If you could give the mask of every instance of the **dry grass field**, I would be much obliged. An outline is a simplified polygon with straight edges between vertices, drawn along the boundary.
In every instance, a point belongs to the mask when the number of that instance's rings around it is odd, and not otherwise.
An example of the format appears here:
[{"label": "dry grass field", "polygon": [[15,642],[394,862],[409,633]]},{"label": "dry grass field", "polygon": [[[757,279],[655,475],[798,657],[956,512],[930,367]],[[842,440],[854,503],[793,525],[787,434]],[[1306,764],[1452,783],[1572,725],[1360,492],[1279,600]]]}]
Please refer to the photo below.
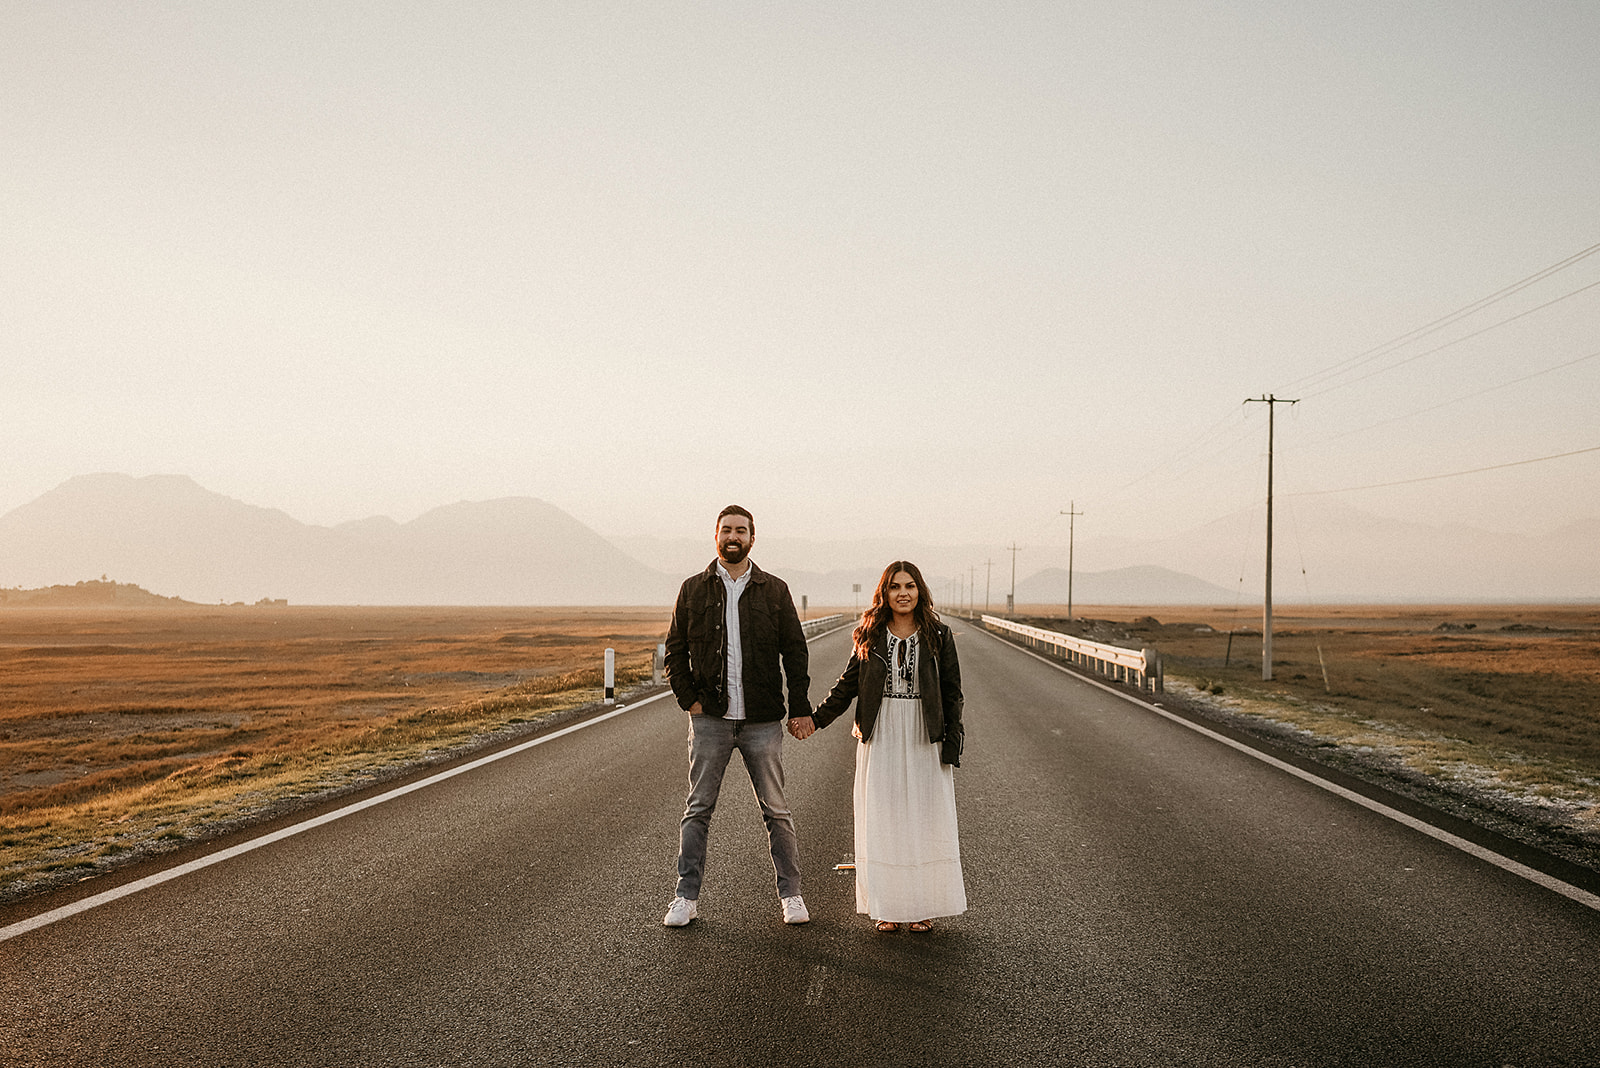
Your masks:
[{"label": "dry grass field", "polygon": [[1118,644],[1155,646],[1162,654],[1169,688],[1237,713],[1299,728],[1322,743],[1370,752],[1428,776],[1494,792],[1521,804],[1541,807],[1554,820],[1586,835],[1600,835],[1600,605],[1277,606],[1274,613],[1273,681],[1262,681],[1261,608],[1129,607],[1079,606],[1069,627],[1062,606],[1024,606],[1023,614],[1034,624]]},{"label": "dry grass field", "polygon": [[652,653],[668,622],[664,609],[190,607],[137,609],[0,609],[0,897],[96,873],[133,854],[169,846],[293,802],[377,780],[387,770],[416,764],[487,733],[519,729],[538,717],[600,698],[604,648],[617,649],[619,684],[648,677]]}]

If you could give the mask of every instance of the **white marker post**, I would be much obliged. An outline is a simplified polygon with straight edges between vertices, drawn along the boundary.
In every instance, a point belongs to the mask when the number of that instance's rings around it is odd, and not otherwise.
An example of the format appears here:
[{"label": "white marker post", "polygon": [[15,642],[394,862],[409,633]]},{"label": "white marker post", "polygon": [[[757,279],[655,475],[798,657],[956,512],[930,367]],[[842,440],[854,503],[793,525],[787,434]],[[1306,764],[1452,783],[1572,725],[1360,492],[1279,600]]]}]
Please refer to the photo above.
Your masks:
[{"label": "white marker post", "polygon": [[658,643],[653,659],[652,685],[662,685],[665,663],[665,643]]},{"label": "white marker post", "polygon": [[604,704],[613,706],[616,702],[615,695],[615,652],[613,648],[606,648],[604,656]]}]

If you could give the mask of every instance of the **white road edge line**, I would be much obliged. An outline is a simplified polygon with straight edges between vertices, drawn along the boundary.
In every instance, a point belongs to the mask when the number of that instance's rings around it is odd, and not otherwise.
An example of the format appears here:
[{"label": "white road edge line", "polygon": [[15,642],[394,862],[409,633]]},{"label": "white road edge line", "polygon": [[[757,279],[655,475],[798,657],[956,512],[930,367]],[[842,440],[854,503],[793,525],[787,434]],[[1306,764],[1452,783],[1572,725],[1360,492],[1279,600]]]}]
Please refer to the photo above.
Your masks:
[{"label": "white road edge line", "polygon": [[1562,895],[1593,910],[1600,911],[1600,896],[1533,868],[1319,776],[1096,680],[1072,671],[1062,664],[1001,638],[974,623],[973,629],[1053,668],[1224,744],[1305,781],[1522,878]]},{"label": "white road edge line", "polygon": [[[486,765],[613,718],[623,713],[672,695],[671,689],[576,724],[533,739],[415,782],[192,861],[1,928],[0,943],[7,940],[141,891],[230,859]],[[808,637],[807,643],[842,629],[845,624]]]},{"label": "white road edge line", "polygon": [[0,929],[0,942],[252,851],[405,795],[599,723],[671,694],[670,690],[665,692],[456,767],[386,792],[141,879],[18,922]]}]

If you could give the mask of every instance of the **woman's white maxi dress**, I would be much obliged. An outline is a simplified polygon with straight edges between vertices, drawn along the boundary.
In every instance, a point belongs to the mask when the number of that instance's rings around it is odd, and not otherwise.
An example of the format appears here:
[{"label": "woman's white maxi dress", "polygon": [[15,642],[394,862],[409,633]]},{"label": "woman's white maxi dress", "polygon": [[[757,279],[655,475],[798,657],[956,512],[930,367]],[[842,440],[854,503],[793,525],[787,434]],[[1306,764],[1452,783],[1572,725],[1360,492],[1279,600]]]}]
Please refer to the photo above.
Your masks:
[{"label": "woman's white maxi dress", "polygon": [[967,906],[959,852],[953,768],[940,762],[940,745],[929,742],[917,690],[918,635],[902,640],[888,633],[889,672],[884,696],[870,741],[858,745],[854,797],[855,863],[857,910],[873,919],[905,923],[963,913]]}]

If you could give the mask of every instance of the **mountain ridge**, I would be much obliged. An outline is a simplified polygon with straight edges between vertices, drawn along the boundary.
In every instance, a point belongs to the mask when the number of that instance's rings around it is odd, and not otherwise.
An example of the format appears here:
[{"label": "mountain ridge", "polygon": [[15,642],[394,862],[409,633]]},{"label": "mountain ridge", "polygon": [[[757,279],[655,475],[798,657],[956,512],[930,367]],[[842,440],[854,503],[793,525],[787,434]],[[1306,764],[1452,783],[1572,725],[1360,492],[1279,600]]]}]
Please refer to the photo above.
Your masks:
[{"label": "mountain ridge", "polygon": [[[201,603],[287,599],[297,604],[670,604],[683,576],[702,570],[715,554],[709,531],[702,537],[602,536],[553,504],[528,496],[443,504],[406,523],[377,515],[328,527],[302,523],[281,510],[257,506],[206,489],[187,476],[102,473],[75,477],[0,518],[0,587],[67,585],[108,574]],[[1443,602],[1582,601],[1600,598],[1600,519],[1579,519],[1541,537],[1499,534],[1463,526],[1433,527],[1301,503],[1282,524],[1275,571],[1279,602]],[[1082,604],[1223,603],[1260,599],[1262,550],[1253,526],[1259,517],[1243,511],[1155,539],[1078,538],[1072,600]],[[1012,560],[982,545],[937,545],[887,537],[835,540],[763,535],[751,558],[789,583],[797,603],[862,608],[888,559],[916,559],[938,605],[1003,605],[1012,585]],[[1021,604],[1065,604],[1067,545],[1040,545],[1021,551],[1015,590]]]},{"label": "mountain ridge", "polygon": [[260,508],[205,489],[186,476],[97,474],[76,477],[0,518],[0,585],[40,587],[77,581],[84,575],[116,574],[202,602],[284,599],[303,604],[668,604],[677,581],[643,566],[555,506],[531,497],[444,505],[402,525],[379,516],[334,528],[306,525],[275,509]]}]

